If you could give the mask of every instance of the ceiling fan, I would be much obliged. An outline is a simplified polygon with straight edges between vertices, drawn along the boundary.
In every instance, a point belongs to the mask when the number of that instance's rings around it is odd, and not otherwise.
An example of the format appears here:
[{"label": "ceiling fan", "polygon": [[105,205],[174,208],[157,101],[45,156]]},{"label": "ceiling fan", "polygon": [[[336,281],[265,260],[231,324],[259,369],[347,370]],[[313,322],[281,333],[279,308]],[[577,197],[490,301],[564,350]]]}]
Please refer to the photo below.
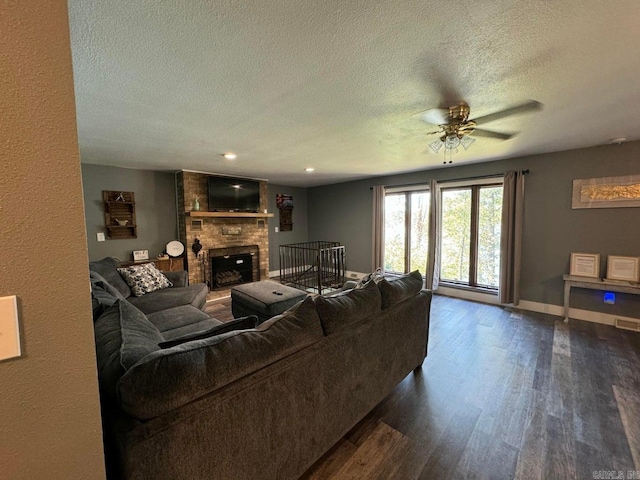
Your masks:
[{"label": "ceiling fan", "polygon": [[542,103],[531,100],[525,103],[497,112],[469,120],[470,110],[469,106],[465,103],[449,107],[448,109],[435,108],[418,113],[422,120],[427,123],[440,126],[439,130],[427,133],[440,135],[438,139],[429,144],[432,151],[437,154],[443,146],[446,153],[455,153],[461,144],[465,150],[476,140],[469,135],[502,140],[508,140],[517,134],[506,134],[478,128],[477,126],[513,115],[542,109]]}]

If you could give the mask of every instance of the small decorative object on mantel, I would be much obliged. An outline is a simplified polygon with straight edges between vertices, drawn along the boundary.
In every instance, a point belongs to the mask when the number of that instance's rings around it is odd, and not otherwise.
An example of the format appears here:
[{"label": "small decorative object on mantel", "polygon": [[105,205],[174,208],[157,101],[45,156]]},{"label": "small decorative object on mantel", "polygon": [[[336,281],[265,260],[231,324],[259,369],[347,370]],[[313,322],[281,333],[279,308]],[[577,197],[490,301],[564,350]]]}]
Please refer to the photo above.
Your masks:
[{"label": "small decorative object on mantel", "polygon": [[199,197],[195,197],[193,205],[193,210],[195,211],[199,211],[200,209]]},{"label": "small decorative object on mantel", "polygon": [[198,254],[203,247],[202,246],[199,239],[196,237],[194,240],[194,242],[191,248],[197,258]]},{"label": "small decorative object on mantel", "polygon": [[616,280],[634,282],[639,282],[639,270],[640,258],[636,257],[614,256],[609,254],[607,262],[607,280]]},{"label": "small decorative object on mantel", "polygon": [[276,205],[279,210],[280,231],[283,232],[288,231],[292,231],[293,224],[292,219],[293,203],[293,199],[292,195],[284,194],[276,194]]},{"label": "small decorative object on mantel", "polygon": [[237,226],[222,226],[222,234],[225,235],[241,235],[242,231],[242,228]]},{"label": "small decorative object on mantel", "polygon": [[570,275],[575,276],[581,276],[595,278],[599,278],[600,268],[600,254],[582,253],[571,253],[570,266]]},{"label": "small decorative object on mantel", "polygon": [[611,177],[606,177],[586,179],[577,179],[573,181],[572,204],[572,209],[593,208],[640,207],[640,175],[627,175],[629,176]]}]

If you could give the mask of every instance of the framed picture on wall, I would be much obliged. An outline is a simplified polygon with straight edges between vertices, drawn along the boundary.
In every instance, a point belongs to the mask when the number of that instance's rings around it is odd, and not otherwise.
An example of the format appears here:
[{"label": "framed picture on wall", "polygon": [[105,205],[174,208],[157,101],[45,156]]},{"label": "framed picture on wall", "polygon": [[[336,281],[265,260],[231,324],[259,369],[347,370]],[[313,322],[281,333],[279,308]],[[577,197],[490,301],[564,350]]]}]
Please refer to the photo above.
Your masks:
[{"label": "framed picture on wall", "polygon": [[595,278],[599,278],[600,268],[600,254],[592,253],[571,253],[570,266],[570,275],[575,276],[581,276]]},{"label": "framed picture on wall", "polygon": [[607,264],[607,279],[627,281],[634,282],[638,282],[639,278],[639,270],[640,258],[636,257],[629,257],[608,255]]}]

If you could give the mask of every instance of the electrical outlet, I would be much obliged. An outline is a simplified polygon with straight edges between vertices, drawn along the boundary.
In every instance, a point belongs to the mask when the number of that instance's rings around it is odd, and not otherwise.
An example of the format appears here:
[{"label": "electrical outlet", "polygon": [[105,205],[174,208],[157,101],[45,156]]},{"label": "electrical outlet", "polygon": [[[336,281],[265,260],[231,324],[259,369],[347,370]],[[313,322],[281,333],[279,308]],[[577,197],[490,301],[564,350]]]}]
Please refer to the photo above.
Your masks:
[{"label": "electrical outlet", "polygon": [[105,241],[105,234],[102,232],[98,232],[97,235],[97,240],[98,242],[102,242]]},{"label": "electrical outlet", "polygon": [[21,356],[19,329],[17,305],[17,298],[15,295],[0,298],[0,360],[4,360]]},{"label": "electrical outlet", "polygon": [[275,227],[275,233],[278,233],[279,231],[279,227]]}]

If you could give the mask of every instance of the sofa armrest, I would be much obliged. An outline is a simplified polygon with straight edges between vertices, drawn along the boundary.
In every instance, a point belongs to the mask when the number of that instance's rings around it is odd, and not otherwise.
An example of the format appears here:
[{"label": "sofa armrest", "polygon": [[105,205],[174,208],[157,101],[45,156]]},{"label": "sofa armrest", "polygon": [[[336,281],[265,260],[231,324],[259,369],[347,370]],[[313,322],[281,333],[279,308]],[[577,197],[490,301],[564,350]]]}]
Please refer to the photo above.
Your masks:
[{"label": "sofa armrest", "polygon": [[188,274],[187,270],[182,270],[178,271],[166,271],[162,273],[167,277],[174,287],[185,287],[189,285]]}]

